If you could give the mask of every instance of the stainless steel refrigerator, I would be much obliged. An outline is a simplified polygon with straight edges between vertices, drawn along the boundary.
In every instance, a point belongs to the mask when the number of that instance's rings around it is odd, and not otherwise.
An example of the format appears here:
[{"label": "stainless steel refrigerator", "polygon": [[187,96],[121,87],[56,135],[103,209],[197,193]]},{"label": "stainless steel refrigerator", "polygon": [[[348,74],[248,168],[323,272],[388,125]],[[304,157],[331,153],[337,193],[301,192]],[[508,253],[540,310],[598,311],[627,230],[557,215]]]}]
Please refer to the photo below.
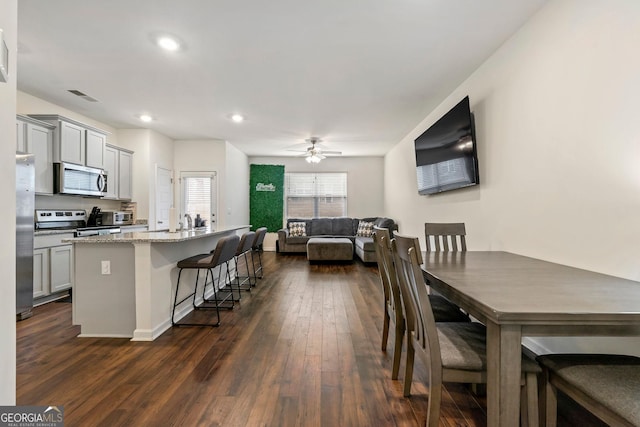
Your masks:
[{"label": "stainless steel refrigerator", "polygon": [[16,159],[16,310],[17,320],[25,319],[32,316],[33,298],[33,253],[35,185],[34,155],[16,152]]}]

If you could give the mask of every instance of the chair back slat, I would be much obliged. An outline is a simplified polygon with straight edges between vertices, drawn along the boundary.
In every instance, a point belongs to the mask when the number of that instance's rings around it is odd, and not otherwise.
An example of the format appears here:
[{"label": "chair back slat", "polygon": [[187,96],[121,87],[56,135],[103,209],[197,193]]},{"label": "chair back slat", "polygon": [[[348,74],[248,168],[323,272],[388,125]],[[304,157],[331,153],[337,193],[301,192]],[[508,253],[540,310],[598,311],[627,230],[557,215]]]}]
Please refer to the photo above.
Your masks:
[{"label": "chair back slat", "polygon": [[243,234],[240,239],[236,251],[235,256],[239,256],[248,251],[252,248],[253,242],[254,242],[256,233],[251,231],[250,231]]},{"label": "chair back slat", "polygon": [[467,250],[466,243],[466,232],[464,223],[425,223],[425,230],[426,252],[458,252]]},{"label": "chair back slat", "polygon": [[403,317],[402,313],[401,298],[396,270],[391,249],[391,241],[389,229],[384,228],[374,227],[373,237],[376,245],[376,254],[379,258],[378,267],[385,293],[385,298],[389,306],[396,316],[396,321],[402,321]]},{"label": "chair back slat", "polygon": [[[416,350],[420,351],[424,360],[428,361],[429,373],[441,368],[442,363],[437,330],[435,320],[421,268],[422,261],[420,244],[418,238],[395,234],[393,252],[398,274],[398,280],[402,294],[403,302],[405,307],[410,306],[412,311],[413,331],[415,339],[419,346]],[[405,302],[408,298],[410,303]]]},{"label": "chair back slat", "polygon": [[255,250],[259,249],[260,247],[263,243],[265,237],[268,230],[267,227],[259,227],[255,232],[255,236],[254,240],[252,244],[252,248]]}]

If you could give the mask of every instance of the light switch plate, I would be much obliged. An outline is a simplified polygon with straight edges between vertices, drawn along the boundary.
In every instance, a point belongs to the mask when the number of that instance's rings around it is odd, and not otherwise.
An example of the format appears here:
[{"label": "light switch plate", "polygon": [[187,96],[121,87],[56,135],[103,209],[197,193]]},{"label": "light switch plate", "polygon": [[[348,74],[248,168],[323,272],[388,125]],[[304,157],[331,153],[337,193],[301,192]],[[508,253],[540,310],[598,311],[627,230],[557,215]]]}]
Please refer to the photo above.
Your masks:
[{"label": "light switch plate", "polygon": [[101,274],[104,275],[109,275],[111,274],[110,267],[110,261],[108,260],[104,260],[102,261],[101,262]]}]

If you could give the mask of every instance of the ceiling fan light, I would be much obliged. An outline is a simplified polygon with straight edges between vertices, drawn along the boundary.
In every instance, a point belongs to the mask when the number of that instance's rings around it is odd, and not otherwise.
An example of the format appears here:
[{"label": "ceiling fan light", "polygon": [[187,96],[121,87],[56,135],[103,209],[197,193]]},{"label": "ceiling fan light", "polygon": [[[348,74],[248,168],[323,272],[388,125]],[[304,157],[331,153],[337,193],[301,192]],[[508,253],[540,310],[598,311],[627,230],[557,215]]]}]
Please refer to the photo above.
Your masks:
[{"label": "ceiling fan light", "polygon": [[176,51],[180,49],[180,44],[175,38],[168,36],[163,36],[159,38],[158,37],[157,42],[158,46],[168,51]]},{"label": "ceiling fan light", "polygon": [[316,164],[320,162],[323,157],[322,157],[317,154],[312,152],[310,155],[306,156],[305,160],[309,163],[312,164]]}]

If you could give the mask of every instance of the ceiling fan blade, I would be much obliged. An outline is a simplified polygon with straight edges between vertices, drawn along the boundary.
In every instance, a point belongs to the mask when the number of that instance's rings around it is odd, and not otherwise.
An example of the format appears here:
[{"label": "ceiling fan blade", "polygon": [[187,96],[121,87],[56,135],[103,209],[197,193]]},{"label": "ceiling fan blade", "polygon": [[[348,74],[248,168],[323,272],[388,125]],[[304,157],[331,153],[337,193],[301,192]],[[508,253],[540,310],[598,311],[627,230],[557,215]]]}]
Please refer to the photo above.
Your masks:
[{"label": "ceiling fan blade", "polygon": [[343,154],[342,153],[341,151],[335,151],[325,150],[321,150],[322,154],[339,155]]}]

